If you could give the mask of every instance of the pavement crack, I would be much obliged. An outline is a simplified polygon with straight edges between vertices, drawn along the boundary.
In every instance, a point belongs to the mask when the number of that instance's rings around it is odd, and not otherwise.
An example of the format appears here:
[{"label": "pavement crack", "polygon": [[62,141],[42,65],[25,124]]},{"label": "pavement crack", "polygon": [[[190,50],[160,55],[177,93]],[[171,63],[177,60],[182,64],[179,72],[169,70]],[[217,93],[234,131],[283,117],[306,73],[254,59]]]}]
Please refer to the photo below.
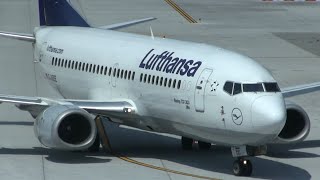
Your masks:
[{"label": "pavement crack", "polygon": [[[173,180],[172,179],[168,171],[166,171],[167,176],[168,174],[169,180]],[[161,160],[160,158],[161,165],[162,163],[163,168],[166,168],[164,163],[163,162],[162,158]]]}]

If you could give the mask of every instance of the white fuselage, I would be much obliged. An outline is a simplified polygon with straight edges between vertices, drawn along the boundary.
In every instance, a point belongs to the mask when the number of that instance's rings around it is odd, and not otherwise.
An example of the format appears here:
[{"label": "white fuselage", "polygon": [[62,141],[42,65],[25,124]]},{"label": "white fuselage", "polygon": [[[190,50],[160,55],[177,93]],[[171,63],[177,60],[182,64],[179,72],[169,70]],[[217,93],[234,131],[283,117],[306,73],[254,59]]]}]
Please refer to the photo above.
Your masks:
[{"label": "white fuselage", "polygon": [[62,96],[68,99],[79,99],[101,101],[126,100],[135,104],[139,118],[135,120],[117,119],[112,119],[113,121],[142,129],[179,135],[199,140],[229,145],[261,145],[272,141],[279,133],[284,125],[286,116],[284,101],[281,92],[250,92],[231,95],[224,91],[224,84],[228,81],[244,83],[276,82],[267,70],[251,59],[232,52],[209,45],[157,38],[126,33],[89,28],[67,27],[46,27],[35,30],[36,39],[35,54],[35,59],[38,60],[45,77]]}]

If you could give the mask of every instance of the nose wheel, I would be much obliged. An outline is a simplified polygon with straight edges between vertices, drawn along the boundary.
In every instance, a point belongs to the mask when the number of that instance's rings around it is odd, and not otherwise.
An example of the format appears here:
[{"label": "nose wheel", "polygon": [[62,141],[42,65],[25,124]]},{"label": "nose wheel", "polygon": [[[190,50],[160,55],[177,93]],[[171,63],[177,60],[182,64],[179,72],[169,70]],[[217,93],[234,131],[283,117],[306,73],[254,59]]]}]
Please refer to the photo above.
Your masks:
[{"label": "nose wheel", "polygon": [[234,160],[233,167],[233,171],[234,175],[239,176],[251,176],[252,172],[252,164],[250,160],[247,160],[245,159],[240,158],[235,161]]}]

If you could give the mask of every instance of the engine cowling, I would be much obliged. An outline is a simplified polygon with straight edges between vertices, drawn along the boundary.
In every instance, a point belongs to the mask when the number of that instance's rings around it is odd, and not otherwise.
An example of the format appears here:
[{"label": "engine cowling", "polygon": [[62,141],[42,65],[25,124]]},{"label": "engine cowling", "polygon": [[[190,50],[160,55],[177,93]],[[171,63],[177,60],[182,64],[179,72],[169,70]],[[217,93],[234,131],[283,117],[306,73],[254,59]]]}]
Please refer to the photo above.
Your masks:
[{"label": "engine cowling", "polygon": [[94,142],[96,135],[97,131],[95,123],[93,117],[86,111],[75,106],[57,105],[56,106],[52,106],[43,111],[36,119],[34,127],[34,131],[36,136],[42,144],[48,147],[61,150],[84,150],[89,148]]},{"label": "engine cowling", "polygon": [[303,108],[296,104],[289,101],[286,101],[287,117],[286,122],[284,127],[276,139],[275,143],[296,143],[304,140],[308,135],[310,131],[310,120],[307,114]]}]

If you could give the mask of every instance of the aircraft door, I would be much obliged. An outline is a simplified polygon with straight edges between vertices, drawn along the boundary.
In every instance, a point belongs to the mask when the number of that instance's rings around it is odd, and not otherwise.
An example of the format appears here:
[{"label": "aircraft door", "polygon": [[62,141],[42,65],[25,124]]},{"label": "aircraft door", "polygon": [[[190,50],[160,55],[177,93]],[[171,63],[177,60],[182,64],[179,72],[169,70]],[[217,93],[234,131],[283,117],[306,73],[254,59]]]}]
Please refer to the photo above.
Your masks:
[{"label": "aircraft door", "polygon": [[197,82],[195,89],[195,100],[194,98],[195,104],[195,108],[196,112],[204,112],[205,110],[205,101],[204,103],[205,97],[205,93],[206,85],[208,84],[208,80],[210,76],[211,75],[213,70],[211,69],[204,69],[201,74]]},{"label": "aircraft door", "polygon": [[44,59],[45,53],[44,53],[46,50],[47,46],[47,42],[45,42],[39,47],[38,48],[36,44],[33,44],[34,48],[34,62],[40,62],[46,59]]},{"label": "aircraft door", "polygon": [[116,87],[117,75],[117,74],[119,70],[118,67],[119,69],[119,65],[117,62],[113,67],[113,71],[111,76],[112,86],[112,87]]}]

